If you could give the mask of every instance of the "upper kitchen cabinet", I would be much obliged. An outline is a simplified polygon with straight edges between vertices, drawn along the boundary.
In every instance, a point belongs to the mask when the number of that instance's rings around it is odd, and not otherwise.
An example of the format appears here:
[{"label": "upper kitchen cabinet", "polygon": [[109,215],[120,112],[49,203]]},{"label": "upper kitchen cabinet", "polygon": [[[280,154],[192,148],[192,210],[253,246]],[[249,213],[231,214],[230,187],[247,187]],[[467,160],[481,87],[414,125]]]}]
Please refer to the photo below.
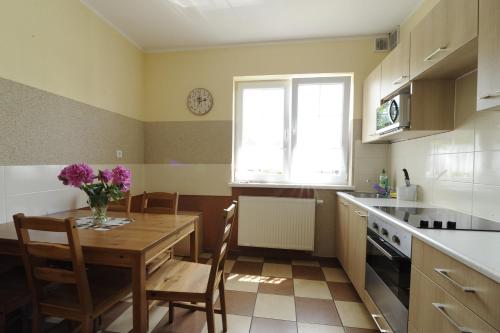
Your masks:
[{"label": "upper kitchen cabinet", "polygon": [[491,109],[500,110],[500,17],[500,0],[480,0],[479,7],[478,67],[478,85],[477,92],[478,96],[477,105],[477,110],[479,111]]},{"label": "upper kitchen cabinet", "polygon": [[380,137],[376,132],[376,109],[380,106],[381,94],[381,65],[378,65],[369,75],[365,80],[363,86],[363,103],[362,126],[362,142],[365,143],[371,142],[376,140]]},{"label": "upper kitchen cabinet", "polygon": [[410,63],[410,79],[433,78],[455,78],[477,67],[477,45],[478,25],[478,0],[441,0],[420,22],[411,32]]},{"label": "upper kitchen cabinet", "polygon": [[408,39],[403,39],[397,47],[393,49],[381,63],[381,95],[382,99],[388,96],[409,82],[410,74],[409,75],[410,67],[410,44]]}]

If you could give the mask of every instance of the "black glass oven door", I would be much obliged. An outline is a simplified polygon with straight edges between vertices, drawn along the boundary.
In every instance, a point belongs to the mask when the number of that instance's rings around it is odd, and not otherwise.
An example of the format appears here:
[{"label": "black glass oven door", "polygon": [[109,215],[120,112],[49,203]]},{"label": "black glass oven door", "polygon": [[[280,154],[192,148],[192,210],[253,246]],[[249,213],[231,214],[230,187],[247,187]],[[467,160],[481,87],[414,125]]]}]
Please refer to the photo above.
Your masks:
[{"label": "black glass oven door", "polygon": [[409,305],[409,296],[411,265],[411,260],[403,254],[395,249],[382,238],[378,235],[370,230],[368,230],[367,243],[367,249],[366,262],[403,305],[408,309]]}]

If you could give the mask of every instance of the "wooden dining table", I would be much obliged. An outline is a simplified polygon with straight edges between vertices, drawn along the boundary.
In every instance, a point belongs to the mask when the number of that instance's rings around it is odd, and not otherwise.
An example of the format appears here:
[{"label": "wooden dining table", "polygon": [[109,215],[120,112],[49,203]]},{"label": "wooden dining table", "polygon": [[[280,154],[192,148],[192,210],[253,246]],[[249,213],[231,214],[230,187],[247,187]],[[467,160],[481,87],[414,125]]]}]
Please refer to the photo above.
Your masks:
[{"label": "wooden dining table", "polygon": [[[190,215],[181,215],[130,213],[128,217],[132,219],[132,222],[107,231],[100,231],[89,229],[79,229],[78,232],[84,256],[85,263],[129,268],[131,273],[132,287],[133,317],[133,332],[148,332],[148,302],[146,298],[146,266],[147,262],[166,249],[170,248],[185,237],[190,236],[190,255],[192,261],[198,262],[198,235],[197,230],[198,216]],[[0,254],[15,255],[21,256],[14,223],[0,224]],[[66,235],[39,231],[30,231],[30,236],[33,241],[38,241],[60,243],[66,243]],[[60,218],[89,216],[89,210],[73,210],[49,215],[53,217]],[[115,212],[109,212],[109,217],[127,217],[125,213]]]}]

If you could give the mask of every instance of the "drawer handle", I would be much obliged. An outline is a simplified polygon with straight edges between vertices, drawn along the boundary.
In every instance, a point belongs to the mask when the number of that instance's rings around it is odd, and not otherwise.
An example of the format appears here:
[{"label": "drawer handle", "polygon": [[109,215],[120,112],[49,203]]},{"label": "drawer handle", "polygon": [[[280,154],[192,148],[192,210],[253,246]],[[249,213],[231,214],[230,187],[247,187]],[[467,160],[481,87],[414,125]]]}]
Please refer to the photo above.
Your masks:
[{"label": "drawer handle", "polygon": [[404,76],[401,76],[397,79],[395,81],[394,80],[392,84],[395,85],[401,84],[404,80],[408,78],[408,76],[406,75],[402,75]]},{"label": "drawer handle", "polygon": [[382,333],[393,333],[393,331],[384,329],[381,327],[378,321],[378,318],[383,318],[383,316],[381,315],[375,314],[371,314],[372,317],[376,325],[379,332]]},{"label": "drawer handle", "polygon": [[342,201],[339,202],[342,204],[342,205],[347,207],[348,205],[348,204]]},{"label": "drawer handle", "polygon": [[500,91],[493,93],[480,97],[480,99],[487,99],[496,98],[500,97]]},{"label": "drawer handle", "polygon": [[436,272],[447,280],[455,286],[460,289],[464,292],[476,292],[476,290],[475,289],[471,287],[467,287],[460,284],[454,280],[448,275],[449,271],[445,269],[435,268],[434,271]]},{"label": "drawer handle", "polygon": [[445,46],[438,48],[426,57],[424,58],[424,62],[432,61],[432,58],[440,52],[444,51],[448,48]]},{"label": "drawer handle", "polygon": [[432,303],[432,304],[436,310],[440,313],[456,328],[458,332],[463,333],[473,333],[472,330],[466,327],[461,326],[452,318],[445,312],[446,307],[444,304],[436,303]]},{"label": "drawer handle", "polygon": [[354,211],[358,216],[363,217],[367,217],[367,215],[362,213],[361,211],[355,210]]}]

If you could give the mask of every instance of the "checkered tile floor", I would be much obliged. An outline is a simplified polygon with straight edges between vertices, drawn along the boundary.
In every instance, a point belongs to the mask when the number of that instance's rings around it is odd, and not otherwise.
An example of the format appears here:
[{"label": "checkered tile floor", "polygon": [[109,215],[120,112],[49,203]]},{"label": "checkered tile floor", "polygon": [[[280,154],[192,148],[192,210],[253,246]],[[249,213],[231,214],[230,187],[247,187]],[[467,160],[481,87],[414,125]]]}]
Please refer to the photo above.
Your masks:
[{"label": "checkered tile floor", "polygon": [[[373,333],[377,332],[370,316],[343,270],[336,260],[314,261],[290,260],[281,260],[241,256],[226,261],[226,299],[228,314],[228,332],[239,333],[273,332],[318,333]],[[174,323],[169,325],[167,317],[168,308],[164,306],[156,306],[150,313],[150,332],[202,333],[206,331],[205,313],[193,312],[177,308]],[[129,332],[132,324],[131,318],[132,310],[130,302],[122,302],[103,317],[104,332]],[[222,333],[221,317],[216,314],[216,329]],[[209,255],[203,255],[200,262],[210,263]]]}]

